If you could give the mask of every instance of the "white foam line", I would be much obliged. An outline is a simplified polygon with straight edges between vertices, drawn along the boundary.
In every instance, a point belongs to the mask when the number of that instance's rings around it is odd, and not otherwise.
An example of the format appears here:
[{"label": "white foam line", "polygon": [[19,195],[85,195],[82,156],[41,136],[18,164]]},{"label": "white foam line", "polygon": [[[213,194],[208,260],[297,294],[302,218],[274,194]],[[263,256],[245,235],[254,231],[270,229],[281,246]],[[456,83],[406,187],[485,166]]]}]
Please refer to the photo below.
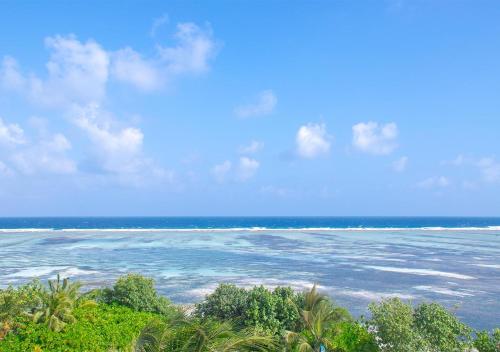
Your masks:
[{"label": "white foam line", "polygon": [[346,296],[359,298],[368,300],[373,301],[378,301],[382,299],[393,298],[407,299],[407,300],[416,298],[415,296],[410,294],[396,293],[378,292],[363,290],[339,290],[335,292],[334,290],[335,294]]},{"label": "white foam line", "polygon": [[108,228],[67,228],[63,229],[45,228],[34,228],[0,229],[0,232],[48,232],[46,231],[55,232],[233,232],[237,231],[254,232],[293,232],[316,231],[326,231],[330,232],[347,231],[357,232],[402,231],[500,231],[500,226],[487,226],[483,227],[394,227],[347,227],[343,228],[333,227],[314,227],[292,228],[278,228],[256,227],[213,228]]},{"label": "white foam line", "polygon": [[470,265],[480,267],[489,268],[500,269],[500,264],[468,264]]},{"label": "white foam line", "polygon": [[474,294],[460,291],[452,290],[447,288],[430,286],[420,285],[422,286],[415,286],[414,289],[424,291],[440,294],[444,295],[460,297],[474,296]]},{"label": "white foam line", "polygon": [[433,276],[446,277],[458,279],[467,280],[475,279],[476,278],[471,276],[455,273],[445,272],[427,269],[407,268],[388,267],[382,266],[364,266],[367,268],[381,271],[402,273],[409,274],[424,276]]}]

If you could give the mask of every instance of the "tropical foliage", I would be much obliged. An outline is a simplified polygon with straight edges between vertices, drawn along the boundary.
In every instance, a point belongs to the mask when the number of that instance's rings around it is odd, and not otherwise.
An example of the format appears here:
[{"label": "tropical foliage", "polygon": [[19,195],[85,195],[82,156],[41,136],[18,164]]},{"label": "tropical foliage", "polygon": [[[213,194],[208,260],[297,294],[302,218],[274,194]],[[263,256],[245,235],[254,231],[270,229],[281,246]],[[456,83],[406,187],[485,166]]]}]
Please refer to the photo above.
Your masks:
[{"label": "tropical foliage", "polygon": [[169,323],[171,324],[160,321],[153,321],[142,332],[137,342],[135,350],[139,352],[211,352],[219,351],[224,352],[251,351],[275,351],[278,347],[273,336],[268,336],[257,333],[251,330],[236,330],[234,326],[228,321],[204,320],[195,319],[187,320],[188,319]]},{"label": "tropical foliage", "polygon": [[42,304],[40,308],[33,314],[33,321],[46,323],[49,328],[56,332],[61,331],[67,324],[76,322],[76,318],[72,313],[77,304],[82,306],[87,305],[94,305],[95,302],[87,300],[80,300],[80,293],[81,283],[78,282],[70,283],[68,277],[62,280],[58,274],[56,280],[48,280],[49,289],[40,291],[40,297]]},{"label": "tropical foliage", "polygon": [[301,323],[298,307],[302,305],[303,295],[295,292],[290,287],[278,287],[271,291],[262,286],[255,287],[250,290],[243,289],[230,284],[221,284],[212,294],[208,295],[204,301],[196,306],[196,314],[198,317],[224,320],[231,320],[242,327],[249,328],[254,328],[259,331],[270,334],[280,334],[286,330],[298,329]]},{"label": "tropical foliage", "polygon": [[418,351],[426,352],[431,351],[444,352],[465,351],[471,347],[471,329],[461,322],[450,312],[440,305],[435,303],[423,303],[414,308],[411,304],[404,302],[397,298],[392,298],[377,304],[372,304],[369,308],[373,316],[368,323],[369,328],[373,330],[379,345],[383,351],[394,352]]},{"label": "tropical foliage", "polygon": [[0,291],[0,352],[24,351],[49,352],[75,351],[196,352],[375,352],[500,352],[500,330],[475,332],[457,319],[453,313],[436,303],[422,303],[415,306],[397,299],[391,299],[369,305],[371,314],[369,320],[355,320],[346,309],[338,306],[328,297],[318,291],[316,286],[304,293],[298,293],[287,287],[280,287],[270,290],[262,286],[246,289],[224,283],[191,310],[184,310],[156,292],[153,280],[136,274],[129,274],[118,279],[113,287],[81,292],[81,284],[57,277],[46,286],[36,281],[17,287],[9,287]]},{"label": "tropical foliage", "polygon": [[111,290],[104,290],[104,299],[106,303],[122,305],[133,309],[137,311],[150,312],[161,314],[170,314],[172,311],[171,302],[165,297],[158,294],[154,286],[154,280],[138,274],[128,274],[119,278]]},{"label": "tropical foliage", "polygon": [[76,322],[71,324],[67,324],[64,329],[58,332],[50,330],[46,324],[30,321],[24,322],[24,328],[7,336],[4,341],[0,341],[0,351],[9,352],[34,351],[37,346],[39,351],[48,352],[85,351],[99,352],[122,351],[131,351],[134,342],[146,324],[155,317],[153,314],[134,311],[125,307],[100,304],[96,306],[89,306],[77,307],[73,312]]},{"label": "tropical foliage", "polygon": [[311,290],[305,294],[304,304],[303,307],[296,307],[300,314],[303,330],[298,332],[294,331],[288,331],[285,335],[285,339],[291,350],[303,352],[320,352],[328,350],[335,350],[334,339],[335,325],[342,322],[352,320],[351,316],[346,310],[336,306],[328,299],[328,297],[317,292],[316,285]]}]

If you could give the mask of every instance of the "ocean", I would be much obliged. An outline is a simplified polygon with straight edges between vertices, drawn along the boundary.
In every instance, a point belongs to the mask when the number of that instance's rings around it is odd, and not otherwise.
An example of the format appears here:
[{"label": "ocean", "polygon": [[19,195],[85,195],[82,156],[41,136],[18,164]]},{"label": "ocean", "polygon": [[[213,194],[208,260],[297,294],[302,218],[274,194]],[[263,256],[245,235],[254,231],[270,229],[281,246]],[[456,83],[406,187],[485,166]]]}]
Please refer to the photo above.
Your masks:
[{"label": "ocean", "polygon": [[433,217],[77,217],[55,218],[0,218],[0,287],[24,283],[35,277],[45,280],[59,273],[84,282],[87,287],[110,285],[119,276],[128,272],[137,272],[154,278],[159,291],[178,303],[198,302],[221,282],[229,282],[248,287],[262,284],[267,286],[288,285],[302,291],[315,283],[338,303],[347,306],[355,316],[366,315],[368,303],[389,297],[399,297],[414,302],[437,301],[454,310],[459,317],[477,329],[490,329],[500,325],[500,218]]}]

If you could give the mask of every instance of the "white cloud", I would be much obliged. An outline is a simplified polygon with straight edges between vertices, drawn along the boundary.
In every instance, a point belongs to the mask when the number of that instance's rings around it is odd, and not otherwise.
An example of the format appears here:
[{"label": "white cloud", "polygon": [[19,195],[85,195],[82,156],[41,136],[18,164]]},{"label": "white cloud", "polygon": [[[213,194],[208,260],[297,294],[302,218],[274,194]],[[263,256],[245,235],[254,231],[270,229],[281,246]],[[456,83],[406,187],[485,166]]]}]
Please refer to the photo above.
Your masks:
[{"label": "white cloud", "polygon": [[144,136],[140,129],[133,127],[122,127],[110,116],[100,109],[95,105],[90,105],[83,108],[76,108],[74,121],[76,125],[84,131],[92,142],[96,151],[96,157],[103,170],[110,173],[129,174],[140,173],[148,162],[142,155],[142,147]]},{"label": "white cloud", "polygon": [[143,59],[139,53],[128,47],[117,51],[112,56],[112,67],[111,72],[113,77],[123,82],[130,83],[143,90],[148,91],[156,89],[163,85],[164,75],[161,71],[156,62]]},{"label": "white cloud", "polygon": [[210,29],[205,30],[192,23],[179,23],[174,37],[177,42],[177,46],[167,47],[158,44],[154,58],[145,58],[139,53],[128,47],[113,51],[104,50],[96,41],[90,39],[85,42],[79,41],[75,35],[46,37],[45,44],[50,51],[50,58],[46,64],[47,74],[45,79],[33,74],[24,75],[13,58],[5,57],[0,68],[0,85],[6,89],[23,93],[35,102],[49,106],[67,106],[71,104],[85,104],[102,101],[105,97],[110,75],[118,81],[134,85],[138,88],[147,91],[161,88],[166,82],[181,74],[190,73],[200,73],[208,70],[210,59],[214,57],[216,52],[216,45]]},{"label": "white cloud", "polygon": [[253,177],[256,173],[260,166],[260,164],[257,160],[244,156],[239,158],[237,165],[233,167],[233,163],[228,160],[214,166],[211,170],[212,175],[218,183],[222,183],[229,180],[246,181]]},{"label": "white cloud", "polygon": [[1,77],[3,87],[12,90],[25,93],[29,98],[38,103],[50,106],[63,106],[75,102],[85,102],[104,99],[106,91],[106,83],[108,79],[108,72],[109,58],[107,53],[99,44],[91,39],[84,43],[77,40],[74,35],[47,37],[45,41],[46,47],[51,51],[49,60],[46,64],[47,72],[47,77],[43,79],[35,75],[23,75],[14,59],[8,58],[3,60]]},{"label": "white cloud", "polygon": [[228,160],[227,160],[222,163],[214,166],[211,171],[212,175],[213,175],[217,182],[221,183],[225,181],[229,172],[230,172],[232,168],[232,163]]},{"label": "white cloud", "polygon": [[241,146],[238,150],[240,154],[254,154],[258,152],[264,148],[264,143],[260,141],[254,140],[253,140],[247,145]]},{"label": "white cloud", "polygon": [[[471,167],[476,169],[480,173],[482,181],[487,183],[491,183],[500,182],[500,162],[491,156],[478,158],[479,157],[465,156],[461,154],[454,159],[450,160],[446,160],[441,163],[444,165],[449,165],[459,167]],[[467,185],[463,188],[472,189],[478,188],[479,180],[475,182],[469,180],[463,181],[463,185]]]},{"label": "white cloud", "polygon": [[392,165],[394,171],[399,172],[403,172],[406,168],[409,160],[407,156],[403,156],[393,162]]},{"label": "white cloud", "polygon": [[51,50],[50,58],[46,65],[48,73],[47,79],[43,80],[36,77],[31,77],[30,88],[33,100],[49,105],[56,105],[72,103],[83,103],[102,100],[106,94],[106,85],[109,75],[109,65],[110,59],[108,54],[97,42],[90,40],[81,43],[74,35],[64,36],[47,37],[45,41],[46,47]]},{"label": "white cloud", "polygon": [[53,134],[49,134],[44,126],[35,126],[38,130],[40,137],[34,141],[29,141],[25,136],[25,132],[18,124],[9,124],[0,119],[0,142],[10,146],[7,156],[11,164],[11,167],[2,162],[1,168],[3,173],[13,174],[18,171],[24,174],[32,174],[37,172],[48,173],[57,173],[61,174],[72,173],[76,171],[76,165],[74,161],[66,155],[66,152],[71,149],[71,145],[64,135],[59,133]]},{"label": "white cloud", "polygon": [[179,23],[174,38],[178,41],[178,45],[174,47],[168,47],[158,46],[158,50],[162,61],[166,66],[169,72],[174,74],[187,73],[199,73],[208,70],[210,59],[214,57],[216,52],[216,45],[212,37],[212,31],[209,29],[204,30],[193,23]]},{"label": "white cloud", "polygon": [[444,176],[439,176],[435,177],[430,177],[421,181],[417,183],[417,187],[426,189],[437,188],[444,188],[449,186],[450,182],[448,178]]},{"label": "white cloud", "polygon": [[328,153],[330,149],[330,138],[327,133],[325,124],[319,124],[309,123],[309,124],[301,126],[298,131],[296,137],[297,152],[299,156],[306,158],[314,158],[322,154]]},{"label": "white cloud", "polygon": [[257,171],[260,165],[258,161],[254,159],[247,157],[241,157],[239,160],[238,174],[238,178],[242,181],[245,181],[253,177]]},{"label": "white cloud", "polygon": [[477,166],[479,167],[481,174],[484,180],[488,182],[500,182],[500,162],[497,162],[494,158],[490,157],[483,157],[477,162]]},{"label": "white cloud", "polygon": [[4,57],[4,58],[0,67],[0,82],[3,88],[9,90],[18,91],[22,90],[25,86],[25,79],[20,72],[18,64],[14,58],[8,56]]},{"label": "white cloud", "polygon": [[468,162],[468,158],[467,158],[461,154],[454,159],[449,161],[445,161],[444,164],[449,164],[455,166],[461,166]]},{"label": "white cloud", "polygon": [[398,134],[398,129],[396,123],[389,123],[384,125],[380,125],[375,122],[369,122],[365,123],[358,123],[352,127],[353,135],[352,143],[358,150],[376,155],[386,155],[392,153],[397,147],[396,141]]},{"label": "white cloud", "polygon": [[209,69],[209,63],[216,53],[216,43],[212,36],[210,28],[205,30],[193,23],[181,23],[177,25],[177,31],[173,37],[177,40],[177,45],[172,47],[157,45],[157,56],[153,58],[145,58],[139,53],[128,47],[117,51],[112,54],[111,72],[114,78],[120,81],[131,84],[145,91],[149,91],[161,88],[168,82],[182,74],[195,74],[204,72]]},{"label": "white cloud", "polygon": [[33,174],[39,172],[44,173],[67,174],[74,174],[77,170],[76,163],[69,157],[65,153],[71,149],[71,144],[64,135],[57,133],[48,138],[40,140],[39,142],[21,150],[13,154],[12,159],[13,163],[19,171],[25,174]]},{"label": "white cloud", "polygon": [[167,14],[163,14],[163,15],[159,17],[154,19],[150,31],[150,36],[154,38],[156,36],[158,29],[169,22],[169,18]]},{"label": "white cloud", "polygon": [[273,112],[277,104],[277,98],[272,90],[266,90],[259,93],[258,98],[256,103],[252,104],[245,105],[235,108],[234,112],[238,117],[243,118],[258,116],[262,116],[267,115]]},{"label": "white cloud", "polygon": [[26,143],[23,129],[19,125],[15,124],[9,124],[4,122],[2,118],[0,118],[0,143],[7,145],[17,145]]}]

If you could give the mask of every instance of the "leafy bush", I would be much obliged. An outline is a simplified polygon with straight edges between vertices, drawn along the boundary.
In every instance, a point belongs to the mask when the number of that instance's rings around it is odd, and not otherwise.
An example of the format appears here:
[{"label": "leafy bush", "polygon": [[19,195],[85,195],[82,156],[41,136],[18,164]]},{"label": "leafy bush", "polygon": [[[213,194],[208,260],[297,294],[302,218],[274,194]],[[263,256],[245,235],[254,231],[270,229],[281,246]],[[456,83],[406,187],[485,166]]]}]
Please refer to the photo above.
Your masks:
[{"label": "leafy bush", "polygon": [[17,288],[10,286],[6,289],[0,291],[0,340],[5,337],[8,333],[15,330],[20,327],[19,320],[26,317],[31,317],[35,311],[41,308],[42,304],[41,296],[44,291],[44,288],[39,281],[35,280],[25,285],[20,286]]},{"label": "leafy bush", "polygon": [[375,352],[379,350],[373,335],[368,332],[365,327],[356,322],[341,322],[335,327],[335,331],[333,339],[333,344],[335,347],[335,351],[342,352]]},{"label": "leafy bush", "polygon": [[435,351],[445,352],[462,351],[470,347],[470,336],[471,330],[457,319],[454,315],[437,303],[423,303],[414,309],[411,304],[406,304],[399,299],[394,298],[383,301],[379,304],[371,304],[369,308],[372,314],[372,319],[368,322],[369,328],[373,330],[378,343],[382,350],[390,352],[423,351]]},{"label": "leafy bush", "polygon": [[154,286],[154,280],[138,274],[129,274],[119,278],[111,290],[107,290],[102,292],[105,296],[105,302],[112,304],[116,304],[129,307],[137,311],[158,313],[159,314],[168,315],[172,313],[172,306],[170,301],[166,298],[158,294]]},{"label": "leafy bush", "polygon": [[245,289],[239,288],[232,284],[220,284],[212,294],[207,295],[204,301],[196,305],[196,315],[200,317],[209,317],[224,320],[236,320],[242,318],[246,308],[247,307],[248,293]]},{"label": "leafy bush", "polygon": [[94,352],[115,350],[126,351],[130,350],[132,343],[139,335],[144,326],[155,316],[151,313],[136,312],[126,307],[112,306],[101,304],[97,306],[88,306],[76,308],[73,313],[77,321],[73,324],[67,325],[63,331],[57,332],[50,330],[46,324],[37,324],[31,321],[25,321],[25,329],[19,329],[16,334],[9,334],[0,344],[0,350],[4,352],[33,351],[37,348],[42,351],[60,352],[65,351],[90,351]]},{"label": "leafy bush", "polygon": [[480,352],[500,352],[500,329],[496,329],[490,334],[486,331],[476,332],[476,338],[473,344],[476,349]]},{"label": "leafy bush", "polygon": [[300,322],[299,310],[303,300],[302,296],[296,293],[290,288],[282,287],[278,287],[271,291],[262,286],[256,287],[250,290],[239,288],[231,284],[221,284],[214,292],[206,297],[205,300],[196,306],[196,315],[203,318],[209,318],[223,320],[231,320],[240,324],[244,327],[251,327],[259,329],[263,332],[277,334],[284,330],[295,329],[299,326]]},{"label": "leafy bush", "polygon": [[463,350],[470,346],[471,334],[471,329],[457,319],[458,318],[438,303],[423,303],[416,307],[414,313],[415,327],[419,333],[433,348],[443,352],[450,352]]}]

